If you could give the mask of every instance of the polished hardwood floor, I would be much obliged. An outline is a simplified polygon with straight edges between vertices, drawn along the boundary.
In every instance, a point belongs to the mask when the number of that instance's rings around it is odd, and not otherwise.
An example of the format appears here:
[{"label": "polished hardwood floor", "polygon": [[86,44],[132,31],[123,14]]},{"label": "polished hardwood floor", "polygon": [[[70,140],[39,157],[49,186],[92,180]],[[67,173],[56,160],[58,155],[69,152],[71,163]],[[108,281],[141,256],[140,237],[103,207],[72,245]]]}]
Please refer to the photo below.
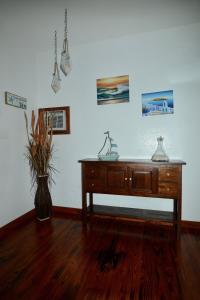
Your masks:
[{"label": "polished hardwood floor", "polygon": [[70,219],[60,216],[44,222],[31,221],[16,230],[0,241],[0,300],[13,300],[17,299],[26,300],[52,300],[56,299],[71,300],[76,300],[137,299],[170,300],[177,299],[200,300],[200,231],[185,229],[177,240],[173,230],[167,230],[162,227],[131,223],[123,223],[112,220],[104,220],[94,219],[86,228],[78,219]]}]

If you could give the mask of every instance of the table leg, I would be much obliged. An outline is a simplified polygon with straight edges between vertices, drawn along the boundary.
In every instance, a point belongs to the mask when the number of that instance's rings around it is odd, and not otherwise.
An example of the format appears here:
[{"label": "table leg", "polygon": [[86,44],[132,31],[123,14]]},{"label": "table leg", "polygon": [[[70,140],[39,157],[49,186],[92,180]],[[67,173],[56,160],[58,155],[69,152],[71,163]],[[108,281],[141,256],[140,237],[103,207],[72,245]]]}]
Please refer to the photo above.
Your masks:
[{"label": "table leg", "polygon": [[90,210],[91,214],[93,211],[93,193],[89,193],[89,198]]},{"label": "table leg", "polygon": [[174,203],[173,201],[173,205],[174,209],[173,210],[176,221],[178,219],[177,212],[177,199],[173,199]]},{"label": "table leg", "polygon": [[82,194],[82,217],[84,222],[86,222],[87,218],[87,195],[84,191]]},{"label": "table leg", "polygon": [[178,232],[178,236],[180,236],[181,230],[181,222],[182,208],[182,203],[181,198],[178,198],[177,201],[177,218]]},{"label": "table leg", "polygon": [[181,236],[180,235],[181,225],[181,209],[182,211],[181,199],[179,198],[175,199],[174,200],[174,211],[176,223],[176,229],[177,237]]}]

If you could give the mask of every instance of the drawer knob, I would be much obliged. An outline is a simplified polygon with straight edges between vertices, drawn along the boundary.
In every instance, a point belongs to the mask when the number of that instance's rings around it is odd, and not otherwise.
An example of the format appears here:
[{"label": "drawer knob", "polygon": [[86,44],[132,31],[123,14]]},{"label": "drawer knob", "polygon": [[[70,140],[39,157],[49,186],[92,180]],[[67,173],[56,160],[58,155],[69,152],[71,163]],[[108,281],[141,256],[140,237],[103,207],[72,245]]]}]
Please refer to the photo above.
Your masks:
[{"label": "drawer knob", "polygon": [[170,174],[168,171],[166,174],[169,178]]},{"label": "drawer knob", "polygon": [[93,186],[91,187],[94,187],[94,183],[90,184]]},{"label": "drawer knob", "polygon": [[132,178],[130,176],[129,181],[132,181]]},{"label": "drawer knob", "polygon": [[125,177],[125,181],[127,181],[129,179]]},{"label": "drawer knob", "polygon": [[169,186],[167,189],[168,193],[170,190]]}]

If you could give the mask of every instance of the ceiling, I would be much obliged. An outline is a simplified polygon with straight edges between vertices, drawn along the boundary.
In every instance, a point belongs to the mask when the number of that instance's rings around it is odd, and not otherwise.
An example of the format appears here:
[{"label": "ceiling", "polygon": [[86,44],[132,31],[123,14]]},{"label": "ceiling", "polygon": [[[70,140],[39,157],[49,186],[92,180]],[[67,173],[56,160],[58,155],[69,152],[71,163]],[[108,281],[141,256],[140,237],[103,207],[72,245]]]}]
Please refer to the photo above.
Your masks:
[{"label": "ceiling", "polygon": [[117,38],[122,36],[129,35],[187,25],[194,23],[200,22],[200,0],[109,0],[36,0],[32,1],[26,0],[0,0],[0,36],[6,37],[7,42],[11,44],[11,39],[17,39],[20,43],[24,42],[29,47],[36,47],[38,51],[47,51],[52,45],[54,29],[56,29],[59,35],[63,36],[64,9],[68,8],[68,24],[69,38],[71,47],[84,43],[89,43],[112,38]]}]

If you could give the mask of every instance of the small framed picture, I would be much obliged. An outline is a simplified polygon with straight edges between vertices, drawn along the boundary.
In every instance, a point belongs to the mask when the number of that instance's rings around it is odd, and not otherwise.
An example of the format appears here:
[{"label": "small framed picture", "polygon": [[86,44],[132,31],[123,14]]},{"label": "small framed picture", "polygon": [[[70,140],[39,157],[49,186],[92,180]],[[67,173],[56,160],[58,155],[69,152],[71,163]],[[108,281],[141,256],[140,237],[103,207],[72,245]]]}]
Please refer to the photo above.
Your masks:
[{"label": "small framed picture", "polygon": [[13,94],[9,92],[5,92],[5,102],[8,106],[9,105],[19,108],[24,109],[26,110],[27,108],[27,99],[23,97]]},{"label": "small framed picture", "polygon": [[173,114],[174,112],[174,105],[173,94],[173,90],[168,90],[166,91],[160,91],[156,92],[144,93],[142,95],[142,116],[150,116],[168,114]]},{"label": "small framed picture", "polygon": [[96,80],[97,88],[97,104],[100,105],[109,104],[113,104],[129,102],[129,75],[124,75],[122,76],[118,76],[105,78],[101,78]]},{"label": "small framed picture", "polygon": [[70,107],[68,106],[64,107],[39,108],[39,114],[42,114],[44,119],[45,124],[49,124],[51,121],[52,127],[52,131],[54,135],[59,134],[70,134]]}]

